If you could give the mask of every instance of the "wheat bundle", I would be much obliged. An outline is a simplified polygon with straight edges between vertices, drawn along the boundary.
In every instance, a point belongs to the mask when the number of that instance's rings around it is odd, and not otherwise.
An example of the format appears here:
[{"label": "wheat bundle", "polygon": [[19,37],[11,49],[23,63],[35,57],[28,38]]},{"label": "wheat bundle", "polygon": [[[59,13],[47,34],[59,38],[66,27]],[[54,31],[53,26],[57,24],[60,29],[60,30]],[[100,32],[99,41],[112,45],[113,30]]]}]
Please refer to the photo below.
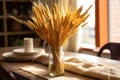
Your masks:
[{"label": "wheat bundle", "polygon": [[[23,24],[24,24],[34,31],[38,36],[44,40],[46,40],[48,44],[52,47],[53,53],[53,58],[55,59],[53,63],[56,64],[53,69],[54,69],[58,67],[59,68],[61,66],[57,63],[61,62],[59,61],[59,55],[60,55],[58,51],[59,51],[60,46],[62,46],[65,42],[67,40],[76,32],[77,32],[77,31],[79,27],[83,27],[87,24],[86,19],[91,15],[89,14],[88,13],[88,12],[92,6],[89,7],[86,11],[82,13],[83,6],[82,6],[78,9],[72,12],[73,11],[68,11],[65,15],[63,8],[59,5],[55,3],[54,4],[52,8],[49,8],[48,5],[45,5],[45,6],[39,1],[37,2],[33,2],[32,9],[32,14],[28,20],[24,21],[21,20],[17,18],[12,16],[13,19]],[[59,69],[55,69],[58,71],[56,72],[60,72]],[[58,66],[56,65],[58,64]]]}]

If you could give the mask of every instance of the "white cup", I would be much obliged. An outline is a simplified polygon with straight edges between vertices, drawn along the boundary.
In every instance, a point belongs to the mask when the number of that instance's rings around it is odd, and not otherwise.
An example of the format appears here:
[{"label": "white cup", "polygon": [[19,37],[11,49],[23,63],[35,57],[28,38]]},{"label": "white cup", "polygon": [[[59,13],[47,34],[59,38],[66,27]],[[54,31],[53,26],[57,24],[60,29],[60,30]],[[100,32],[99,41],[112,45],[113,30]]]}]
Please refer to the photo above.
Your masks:
[{"label": "white cup", "polygon": [[24,48],[25,52],[33,52],[34,47],[33,46],[33,38],[24,38]]}]

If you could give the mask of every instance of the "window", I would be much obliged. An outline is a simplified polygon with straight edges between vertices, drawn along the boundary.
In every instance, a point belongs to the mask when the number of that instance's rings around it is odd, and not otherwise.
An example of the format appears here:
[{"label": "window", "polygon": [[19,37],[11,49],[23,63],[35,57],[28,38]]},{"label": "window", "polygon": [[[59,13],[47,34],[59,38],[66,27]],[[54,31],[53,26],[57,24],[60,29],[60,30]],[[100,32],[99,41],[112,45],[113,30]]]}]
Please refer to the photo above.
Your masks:
[{"label": "window", "polygon": [[[81,34],[77,33],[80,35],[73,36],[69,42],[70,44],[68,45],[70,48],[71,49],[75,48],[77,45],[77,49],[78,47],[81,48],[79,47],[86,48],[92,48],[92,49],[96,47],[99,47],[103,45],[108,42],[108,0],[75,0],[77,1],[76,4],[74,0],[64,0],[62,3],[64,6],[65,11],[68,11],[70,7],[71,8],[72,8],[73,11],[76,7],[76,6],[73,5],[77,5],[77,7],[81,7],[80,6],[80,5],[84,5],[83,9],[84,7],[85,11],[87,7],[88,8],[90,5],[94,5],[93,6],[89,12],[91,13],[91,15],[88,20],[89,21],[85,28],[84,27],[81,32],[81,30],[79,31],[80,33]],[[79,36],[80,38],[79,37],[77,41],[76,39],[76,36]],[[82,36],[82,38],[80,37]],[[82,31],[82,34],[81,33]]]},{"label": "window", "polygon": [[[85,5],[87,5],[86,2],[89,3],[91,3],[94,4],[93,9],[92,15],[93,13],[95,16],[95,18],[93,16],[92,19],[90,17],[90,22],[88,23],[92,23],[95,19],[95,21],[91,26],[85,28],[88,28],[85,30],[88,30],[88,32],[86,31],[82,31],[86,33],[83,33],[83,40],[82,42],[83,46],[82,46],[83,48],[87,46],[87,48],[90,48],[99,47],[103,45],[108,42],[108,0],[90,0],[90,2],[88,0],[84,1],[86,0],[83,1]],[[84,40],[84,39],[87,34],[88,38],[89,39]],[[89,47],[89,44],[92,44],[92,46],[90,45]],[[80,1],[82,0],[78,0]],[[95,14],[94,13],[95,10]]]},{"label": "window", "polygon": [[120,14],[119,16],[120,10],[120,0],[110,0],[109,3],[109,41],[112,42],[120,42]]},{"label": "window", "polygon": [[95,23],[95,44],[98,48],[99,47],[103,45],[108,42],[120,42],[120,36],[119,31],[120,33],[119,23],[120,23],[119,21],[120,17],[119,15],[120,11],[120,7],[119,3],[120,5],[120,0],[114,0],[116,1],[112,0],[95,0],[95,17],[96,15],[95,20],[96,18]]},{"label": "window", "polygon": [[90,16],[87,20],[88,24],[85,26],[87,27],[85,27],[81,30],[79,31],[83,31],[80,33],[83,34],[79,36],[83,36],[81,38],[81,46],[84,47],[91,48],[95,48],[95,0],[77,0],[77,7],[81,7],[79,6],[83,5],[83,11],[87,9],[90,5],[93,5],[89,12],[90,14]]}]

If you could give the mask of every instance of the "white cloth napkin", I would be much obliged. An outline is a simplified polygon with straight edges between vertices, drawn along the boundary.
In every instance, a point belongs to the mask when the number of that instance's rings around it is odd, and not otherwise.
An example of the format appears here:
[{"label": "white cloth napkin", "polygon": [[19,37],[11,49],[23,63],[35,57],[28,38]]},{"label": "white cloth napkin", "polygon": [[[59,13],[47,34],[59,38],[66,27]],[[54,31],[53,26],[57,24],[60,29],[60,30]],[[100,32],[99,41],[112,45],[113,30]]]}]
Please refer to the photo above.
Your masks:
[{"label": "white cloth napkin", "polygon": [[[65,63],[64,61],[65,65],[65,70],[80,74],[81,75],[89,76],[92,77],[104,80],[120,80],[120,68],[116,68],[102,64],[90,62],[91,61],[86,61],[86,60],[74,57],[68,57],[64,59]],[[48,65],[48,59],[49,61],[48,56],[47,54],[45,55],[43,55],[38,57],[33,60],[33,61],[38,62],[43,64]]]},{"label": "white cloth napkin", "polygon": [[75,58],[69,58],[69,59],[65,61],[65,69],[69,71],[84,75],[88,76],[93,77],[104,80],[120,80],[120,69],[112,68],[114,67],[108,66],[103,64],[95,63],[81,59]]}]

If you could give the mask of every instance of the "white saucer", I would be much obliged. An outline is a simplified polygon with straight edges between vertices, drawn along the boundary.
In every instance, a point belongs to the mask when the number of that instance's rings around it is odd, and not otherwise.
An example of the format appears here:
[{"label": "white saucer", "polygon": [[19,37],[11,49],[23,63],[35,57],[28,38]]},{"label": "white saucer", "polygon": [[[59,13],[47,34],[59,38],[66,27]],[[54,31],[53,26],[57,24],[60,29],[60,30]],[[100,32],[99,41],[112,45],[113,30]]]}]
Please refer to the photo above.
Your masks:
[{"label": "white saucer", "polygon": [[35,48],[33,52],[24,52],[26,51],[22,48],[18,49],[14,49],[13,52],[14,53],[18,55],[25,56],[30,56],[34,55],[41,54],[45,53],[45,50],[43,49]]},{"label": "white saucer", "polygon": [[15,61],[30,61],[39,56],[40,55],[28,56],[20,56],[16,54],[15,54],[12,52],[7,52],[2,54],[4,60]]}]

